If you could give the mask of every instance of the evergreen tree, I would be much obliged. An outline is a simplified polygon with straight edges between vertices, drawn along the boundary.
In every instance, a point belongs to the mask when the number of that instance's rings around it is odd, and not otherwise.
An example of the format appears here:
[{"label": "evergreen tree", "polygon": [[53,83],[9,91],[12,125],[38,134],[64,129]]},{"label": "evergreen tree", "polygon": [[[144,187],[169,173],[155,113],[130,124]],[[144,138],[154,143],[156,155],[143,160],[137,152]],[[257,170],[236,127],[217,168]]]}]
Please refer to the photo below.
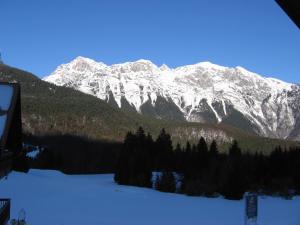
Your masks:
[{"label": "evergreen tree", "polygon": [[157,176],[156,182],[155,186],[157,190],[164,192],[169,192],[174,193],[176,190],[176,183],[175,178],[173,173],[171,172],[163,171],[165,172],[162,172],[161,176]]},{"label": "evergreen tree", "polygon": [[186,178],[190,176],[192,172],[195,168],[192,167],[190,163],[192,158],[192,152],[191,145],[189,141],[186,142],[186,143],[184,159],[182,160],[184,160],[183,165],[184,168],[183,169],[184,175]]},{"label": "evergreen tree", "polygon": [[178,142],[177,144],[174,151],[174,171],[178,172],[179,173],[183,171],[184,165],[184,152],[183,152],[180,144]]},{"label": "evergreen tree", "polygon": [[298,195],[300,194],[300,172],[299,174],[300,168],[300,149],[297,149],[293,150],[294,154],[294,162],[292,166],[292,167],[293,181],[295,190]]},{"label": "evergreen tree", "polygon": [[174,165],[173,164],[173,150],[171,137],[170,135],[166,133],[165,129],[162,129],[156,141],[155,145],[158,152],[157,154],[157,158],[156,169],[159,170],[171,170]]},{"label": "evergreen tree", "polygon": [[192,150],[191,145],[189,141],[187,141],[185,151],[187,154],[190,154]]},{"label": "evergreen tree", "polygon": [[[155,186],[157,190],[168,192],[176,192],[176,183],[173,172],[176,171],[181,178],[181,192],[190,195],[196,195],[215,196],[219,193],[228,199],[241,199],[246,191],[265,191],[268,193],[279,193],[289,197],[292,190],[299,194],[300,192],[300,148],[283,149],[277,146],[270,155],[243,153],[237,141],[233,141],[227,154],[223,153],[219,153],[217,144],[214,139],[208,148],[205,140],[202,136],[197,145],[192,145],[187,141],[184,151],[178,143],[173,153],[171,136],[163,129],[154,143],[150,134],[145,135],[144,130],[140,127],[135,134],[129,132],[126,136],[116,164],[115,175],[115,181],[121,184],[133,185],[147,187],[152,187],[152,173],[153,169],[163,171],[161,175],[156,177]],[[54,154],[51,157],[53,165],[59,165],[64,161]],[[50,154],[46,150],[44,154]]]},{"label": "evergreen tree", "polygon": [[218,153],[217,142],[214,140],[213,140],[210,146],[209,152],[212,158],[213,157],[217,157]]},{"label": "evergreen tree", "polygon": [[149,152],[147,148],[147,142],[150,140],[146,138],[143,128],[139,127],[135,135],[129,132],[126,136],[124,141],[123,148],[120,153],[117,161],[116,170],[114,178],[116,182],[120,184],[141,186],[144,187],[152,187],[152,172],[151,161],[149,161]]},{"label": "evergreen tree", "polygon": [[151,166],[151,167],[152,172],[155,168],[155,160],[157,157],[157,152],[155,150],[154,142],[152,137],[149,132],[146,137],[146,150],[149,158],[148,159]]},{"label": "evergreen tree", "polygon": [[160,175],[158,174],[156,174],[155,182],[154,185],[155,189],[159,191],[161,189],[160,182]]},{"label": "evergreen tree", "polygon": [[207,153],[208,151],[207,143],[206,142],[204,138],[205,137],[201,137],[197,145],[197,148],[198,152]]},{"label": "evergreen tree", "polygon": [[207,168],[209,161],[208,163],[209,156],[208,147],[206,142],[204,138],[202,137],[201,137],[197,145],[197,150],[198,154],[197,159],[198,157],[198,166],[197,168],[200,174],[201,174],[204,168]]},{"label": "evergreen tree", "polygon": [[177,153],[180,153],[182,151],[181,146],[178,142],[177,144],[174,151]]},{"label": "evergreen tree", "polygon": [[238,142],[235,140],[231,146],[229,150],[229,153],[228,158],[225,164],[225,168],[223,168],[224,175],[223,179],[224,178],[222,186],[222,192],[225,197],[225,198],[232,199],[240,199],[242,198],[245,191],[245,182],[243,174],[243,169],[242,165],[243,165],[242,159],[241,150],[238,145]]},{"label": "evergreen tree", "polygon": [[129,170],[130,170],[129,159],[132,154],[133,154],[132,150],[134,143],[134,135],[130,132],[128,132],[124,140],[123,147],[119,154],[119,156],[117,160],[115,172],[114,179],[118,184],[124,184],[122,185],[129,184],[130,175]]},{"label": "evergreen tree", "polygon": [[241,156],[241,150],[239,146],[238,147],[238,142],[235,140],[234,140],[230,148],[229,149],[229,157],[234,158],[240,158]]}]

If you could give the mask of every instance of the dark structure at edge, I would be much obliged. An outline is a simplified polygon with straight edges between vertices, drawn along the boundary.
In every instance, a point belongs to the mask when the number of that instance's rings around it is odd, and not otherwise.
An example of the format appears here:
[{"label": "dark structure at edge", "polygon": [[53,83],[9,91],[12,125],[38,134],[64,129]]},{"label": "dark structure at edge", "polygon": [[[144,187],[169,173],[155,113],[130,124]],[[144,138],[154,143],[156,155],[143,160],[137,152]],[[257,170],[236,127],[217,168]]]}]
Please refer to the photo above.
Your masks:
[{"label": "dark structure at edge", "polygon": [[294,22],[298,27],[300,30],[300,4],[299,0],[276,0],[276,1],[280,6],[286,13]]},{"label": "dark structure at edge", "polygon": [[[17,83],[10,83],[0,82],[0,85],[10,86],[13,90],[13,92],[11,100],[10,105],[7,111],[2,111],[0,108],[0,116],[6,114],[7,116],[6,121],[2,135],[0,138],[0,180],[4,176],[11,170],[13,158],[17,156],[20,151],[21,153],[22,147],[22,133],[21,110],[20,85]],[[11,207],[10,199],[0,199],[0,225],[6,225],[10,218],[10,205]]]}]

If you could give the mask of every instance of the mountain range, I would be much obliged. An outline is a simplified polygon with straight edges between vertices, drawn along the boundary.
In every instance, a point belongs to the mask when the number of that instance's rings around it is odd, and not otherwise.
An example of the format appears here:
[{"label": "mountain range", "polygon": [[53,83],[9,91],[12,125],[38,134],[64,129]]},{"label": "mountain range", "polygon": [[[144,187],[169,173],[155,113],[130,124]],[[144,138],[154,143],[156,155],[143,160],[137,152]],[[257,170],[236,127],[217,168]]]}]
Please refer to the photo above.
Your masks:
[{"label": "mountain range", "polygon": [[[73,88],[55,85],[42,80],[38,77],[28,72],[2,64],[0,67],[0,81],[11,82],[18,82],[21,86],[21,99],[23,131],[26,136],[37,136],[48,137],[52,140],[50,136],[58,136],[73,135],[90,139],[107,141],[112,142],[121,142],[128,131],[135,131],[140,125],[155,138],[163,127],[171,135],[174,144],[178,143],[185,144],[187,140],[193,143],[198,141],[201,136],[205,137],[207,141],[217,140],[220,148],[226,150],[227,148],[234,139],[238,140],[243,150],[248,151],[257,151],[268,152],[276,146],[280,145],[284,147],[299,145],[299,142],[295,141],[278,139],[263,137],[254,134],[224,123],[211,123],[187,122],[184,118],[176,117],[172,120],[145,115],[135,110],[132,105],[128,104],[128,107],[119,108],[116,102],[112,101],[112,93],[109,93],[111,98],[107,100],[103,100],[90,94],[86,94]],[[170,105],[162,103],[161,108],[155,108],[156,112],[166,115],[171,115]],[[67,136],[65,140],[69,140]],[[161,102],[164,103],[163,98]]]},{"label": "mountain range", "polygon": [[148,60],[141,60],[111,65],[106,64],[82,57],[78,57],[69,63],[60,65],[53,73],[43,79],[58,86],[68,87],[96,97],[108,103],[114,107],[148,116],[171,121],[178,121],[197,122],[209,124],[227,124],[264,137],[296,140],[300,140],[300,85],[288,83],[274,78],[268,78],[249,71],[241,67],[230,68],[213,64],[209,62],[204,62],[170,69],[167,65],[158,66]]}]

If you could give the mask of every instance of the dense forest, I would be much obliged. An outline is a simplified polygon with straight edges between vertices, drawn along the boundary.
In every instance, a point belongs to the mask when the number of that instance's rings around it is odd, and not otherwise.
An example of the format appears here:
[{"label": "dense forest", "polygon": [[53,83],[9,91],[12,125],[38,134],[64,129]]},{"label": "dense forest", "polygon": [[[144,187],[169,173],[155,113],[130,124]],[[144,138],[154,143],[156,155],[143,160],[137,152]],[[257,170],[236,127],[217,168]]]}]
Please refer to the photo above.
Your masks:
[{"label": "dense forest", "polygon": [[30,168],[47,169],[59,170],[67,174],[85,174],[108,173],[113,173],[115,168],[116,160],[122,146],[121,143],[110,142],[90,139],[88,138],[71,135],[63,135],[41,136],[24,135],[24,139],[25,143],[35,146],[39,146],[44,149],[42,150],[35,159],[28,159],[29,165]]},{"label": "dense forest", "polygon": [[196,196],[204,196],[213,197],[221,195],[228,199],[241,199],[245,192],[252,192],[289,197],[300,193],[300,147],[283,148],[277,147],[269,154],[244,152],[236,140],[230,145],[229,150],[225,151],[214,141],[208,143],[202,136],[196,144],[187,142],[184,146],[172,143],[171,135],[163,129],[155,140],[150,134],[146,134],[142,127],[134,133],[128,131],[123,143],[113,143],[74,136],[65,135],[36,137],[29,135],[25,137],[26,142],[38,146],[43,146],[44,150],[40,153],[36,159],[28,159],[30,168],[52,169],[59,170],[65,173],[72,174],[105,173],[114,173],[115,181],[119,184],[153,188],[165,192],[173,192]]},{"label": "dense forest", "polygon": [[[43,141],[47,142],[46,138],[53,139],[58,138],[61,140],[66,136],[72,136],[73,139],[82,140],[85,142],[112,142],[119,143],[123,141],[124,137],[128,131],[134,132],[138,126],[141,126],[151,133],[155,138],[164,127],[167,132],[171,134],[173,143],[179,142],[184,146],[187,139],[196,144],[201,135],[211,139],[215,139],[219,137],[219,143],[223,142],[224,146],[219,147],[223,149],[227,148],[227,142],[233,139],[237,139],[243,150],[250,151],[254,149],[268,154],[275,146],[292,146],[299,145],[300,142],[261,137],[223,123],[219,124],[208,124],[179,121],[170,121],[151,116],[142,115],[137,112],[133,112],[124,108],[122,110],[95,97],[70,88],[53,85],[40,79],[36,76],[30,73],[2,64],[0,67],[0,81],[7,82],[18,82],[21,86],[21,98],[22,126],[23,132],[27,135],[42,137]],[[168,113],[169,109],[164,107],[160,109],[164,111],[159,113]],[[242,122],[237,119],[237,123]],[[65,144],[68,146],[72,144]]]},{"label": "dense forest", "polygon": [[[163,129],[155,141],[150,134],[146,134],[141,127],[134,133],[129,132],[126,136],[121,150],[119,153],[115,171],[115,180],[118,184],[127,185],[132,185],[151,188],[154,186],[157,190],[167,192],[176,192],[196,196],[207,196],[212,197],[221,195],[228,199],[241,199],[246,191],[268,194],[272,194],[283,195],[287,197],[300,193],[300,149],[295,147],[287,149],[283,149],[280,147],[275,148],[270,155],[264,155],[261,153],[243,153],[237,141],[234,140],[227,153],[219,151],[216,141],[208,143],[202,136],[197,144],[190,144],[188,141],[185,146],[177,145],[173,148],[171,136]],[[152,177],[153,171],[159,171],[154,180]]]}]

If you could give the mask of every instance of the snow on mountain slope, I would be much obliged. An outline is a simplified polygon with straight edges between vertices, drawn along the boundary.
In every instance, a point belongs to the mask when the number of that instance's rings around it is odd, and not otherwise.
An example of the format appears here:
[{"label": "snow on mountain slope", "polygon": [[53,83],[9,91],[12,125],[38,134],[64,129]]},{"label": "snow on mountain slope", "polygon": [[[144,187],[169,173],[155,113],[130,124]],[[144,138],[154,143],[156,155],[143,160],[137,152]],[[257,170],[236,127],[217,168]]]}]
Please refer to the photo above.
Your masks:
[{"label": "snow on mountain slope", "polygon": [[295,102],[299,101],[300,92],[294,92],[298,86],[272,78],[266,78],[240,67],[230,68],[217,65],[207,62],[184,66],[172,69],[165,65],[159,67],[147,60],[141,60],[119,64],[109,65],[82,57],[78,57],[69,63],[61,65],[50,75],[43,79],[60,86],[67,86],[95,96],[121,108],[130,107],[141,113],[161,118],[211,123],[226,123],[264,136],[281,138],[295,137],[299,137],[300,118],[297,114],[299,107]]}]

